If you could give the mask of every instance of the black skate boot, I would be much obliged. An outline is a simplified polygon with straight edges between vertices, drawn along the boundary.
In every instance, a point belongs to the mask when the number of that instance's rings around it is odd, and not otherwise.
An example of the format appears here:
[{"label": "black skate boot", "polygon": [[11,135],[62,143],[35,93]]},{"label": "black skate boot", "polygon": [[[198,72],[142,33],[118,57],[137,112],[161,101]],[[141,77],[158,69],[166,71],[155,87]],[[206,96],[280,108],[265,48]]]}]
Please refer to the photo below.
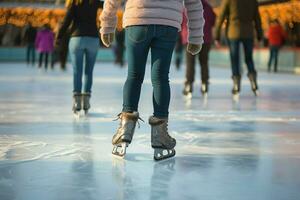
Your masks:
[{"label": "black skate boot", "polygon": [[155,161],[166,159],[175,156],[176,153],[174,148],[176,145],[176,140],[169,135],[168,132],[168,118],[162,119],[152,116],[149,119],[149,123],[151,126],[151,140],[152,148],[154,148],[154,160],[157,160]]},{"label": "black skate boot", "polygon": [[82,94],[82,104],[83,104],[82,106],[86,116],[88,113],[89,108],[90,110],[90,100],[91,94],[89,93],[86,93]]},{"label": "black skate boot", "polygon": [[202,82],[201,87],[201,92],[204,98],[205,96],[205,99],[208,95],[208,85],[209,85],[207,81],[206,82]]},{"label": "black skate boot", "polygon": [[232,76],[233,82],[233,87],[232,91],[233,97],[236,101],[237,100],[239,99],[240,88],[241,82],[241,77],[239,76]]},{"label": "black skate boot", "polygon": [[118,119],[120,119],[120,124],[115,135],[114,135],[112,139],[112,143],[114,146],[112,152],[112,154],[123,158],[124,157],[126,153],[126,149],[131,142],[133,137],[137,121],[138,121],[139,117],[139,113],[137,112],[129,113],[123,112],[118,115]]},{"label": "black skate boot", "polygon": [[255,96],[258,96],[259,94],[257,82],[257,77],[256,73],[249,73],[248,75],[249,81],[250,79],[251,88]]},{"label": "black skate boot", "polygon": [[191,83],[188,83],[186,82],[183,90],[183,94],[186,98],[191,99],[192,98],[193,86]]},{"label": "black skate boot", "polygon": [[79,117],[81,109],[82,109],[81,104],[81,97],[82,99],[81,95],[82,97],[81,93],[74,93],[73,96],[73,105],[72,109],[75,116],[78,117]]}]

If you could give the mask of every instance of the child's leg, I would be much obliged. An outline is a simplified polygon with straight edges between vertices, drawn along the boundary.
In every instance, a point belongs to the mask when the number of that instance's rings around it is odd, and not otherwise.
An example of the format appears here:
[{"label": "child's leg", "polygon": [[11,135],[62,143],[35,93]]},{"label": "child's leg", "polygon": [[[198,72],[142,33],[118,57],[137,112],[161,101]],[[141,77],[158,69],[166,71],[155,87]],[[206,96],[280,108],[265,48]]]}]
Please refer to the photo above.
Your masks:
[{"label": "child's leg", "polygon": [[208,83],[209,77],[209,68],[208,64],[209,64],[208,62],[209,58],[210,44],[206,44],[204,43],[202,47],[202,49],[199,54],[199,62],[201,66],[201,77],[202,83]]},{"label": "child's leg", "polygon": [[39,69],[42,65],[43,58],[43,54],[42,51],[39,55],[39,67],[38,65]]},{"label": "child's leg", "polygon": [[178,30],[176,28],[167,26],[155,26],[156,28],[155,37],[151,43],[151,62],[152,66],[151,71],[151,77],[153,89],[153,97],[154,117],[163,118],[167,118],[169,113],[168,110],[169,109],[170,97],[169,72],[172,55],[176,42]]},{"label": "child's leg", "polygon": [[49,53],[47,51],[45,54],[45,69],[49,68],[48,67],[48,59]]},{"label": "child's leg", "polygon": [[141,86],[143,82],[144,78],[145,70],[150,43],[153,32],[153,26],[149,25],[145,25],[141,26],[131,26],[127,28],[125,32],[126,42],[126,46],[128,62],[128,70],[127,79],[124,86],[123,91],[123,112],[132,112],[138,110],[138,103],[140,98]]}]

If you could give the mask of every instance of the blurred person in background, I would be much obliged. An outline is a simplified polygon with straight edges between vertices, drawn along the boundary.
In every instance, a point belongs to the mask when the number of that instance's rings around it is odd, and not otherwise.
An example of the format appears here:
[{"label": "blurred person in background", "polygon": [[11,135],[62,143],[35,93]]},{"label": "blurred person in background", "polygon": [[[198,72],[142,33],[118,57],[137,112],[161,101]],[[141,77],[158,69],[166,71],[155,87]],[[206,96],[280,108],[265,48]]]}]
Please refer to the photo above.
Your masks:
[{"label": "blurred person in background", "polygon": [[[59,61],[61,70],[65,71],[66,69],[66,65],[68,56],[68,52],[69,48],[68,48],[71,35],[71,28],[68,28],[62,37],[60,42],[57,46],[57,44],[55,44],[52,60],[52,62],[51,64],[53,69],[56,62]],[[61,23],[59,23],[55,29],[56,36],[57,36]]]},{"label": "blurred person in background", "polygon": [[[125,42],[125,31],[122,26],[122,22],[123,12],[120,10],[118,10],[117,15],[118,20],[116,29],[115,33],[116,43],[114,48],[115,56],[115,64],[119,64],[122,68],[124,65],[124,60]],[[121,8],[125,7],[123,5],[119,7]]]},{"label": "blurred person in background", "polygon": [[248,77],[250,81],[252,90],[256,96],[258,95],[257,74],[254,64],[253,57],[254,40],[255,32],[256,30],[256,36],[259,42],[263,36],[261,22],[261,18],[258,9],[258,4],[257,0],[223,0],[220,8],[220,12],[218,18],[215,31],[216,42],[218,45],[220,44],[221,28],[226,18],[227,21],[226,26],[226,34],[228,41],[229,45],[231,62],[232,72],[233,86],[232,93],[234,97],[238,97],[240,91],[241,77],[240,54],[240,44],[242,44],[244,50],[245,60],[248,70]]},{"label": "blurred person in background", "polygon": [[[93,71],[96,60],[97,53],[99,46],[99,37],[96,19],[98,9],[103,6],[103,2],[96,0],[68,0],[66,3],[67,8],[67,12],[62,24],[58,32],[56,40],[56,45],[59,46],[61,45],[69,27],[72,23],[71,34],[71,38],[69,42],[69,50],[72,63],[73,67],[73,105],[72,109],[75,115],[79,115],[82,108],[87,114],[90,107],[90,99],[92,90],[93,76]],[[82,88],[82,78],[84,72],[84,76],[83,89]]]},{"label": "blurred person in background", "polygon": [[[195,80],[195,64],[196,58],[198,58],[200,66],[201,66],[201,93],[205,96],[207,95],[209,82],[209,54],[211,46],[213,42],[213,38],[212,31],[213,27],[215,24],[216,16],[211,5],[206,1],[208,0],[201,0],[203,6],[204,12],[204,17],[205,21],[204,28],[204,42],[202,46],[202,48],[199,54],[195,55],[193,55],[186,51],[186,78],[183,93],[186,97],[190,98],[192,97],[194,78]],[[184,41],[186,42],[187,35],[183,35]],[[182,32],[187,34],[187,31],[183,31]],[[183,26],[187,26],[186,22]],[[183,28],[183,30],[186,30],[186,28]]]},{"label": "blurred person in background", "polygon": [[268,65],[268,72],[271,72],[271,68],[274,61],[274,72],[277,72],[278,68],[278,56],[280,48],[282,47],[287,36],[287,35],[283,28],[277,19],[270,21],[270,25],[266,35],[267,35],[270,53]]},{"label": "blurred person in background", "polygon": [[[203,9],[200,1],[190,0],[172,0],[156,1],[142,0],[138,1],[132,0],[127,0],[124,13],[123,21],[123,25],[125,32],[128,68],[127,79],[124,85],[123,92],[123,107],[122,112],[117,116],[120,120],[120,124],[112,140],[113,148],[112,154],[122,157],[125,156],[127,146],[131,143],[134,133],[136,124],[139,119],[138,106],[139,101],[146,68],[147,59],[149,51],[151,52],[151,77],[153,89],[153,102],[154,114],[148,119],[151,126],[151,143],[154,150],[154,160],[160,160],[175,156],[175,152],[176,140],[168,134],[168,123],[170,96],[169,73],[172,56],[177,38],[178,32],[181,28],[182,14],[183,6],[186,5],[189,22],[189,35],[187,48],[190,53],[195,54],[200,52],[203,41],[203,27],[204,23],[203,16]],[[100,31],[103,44],[108,47],[112,44],[114,37],[116,22],[116,13],[120,4],[120,0],[106,0],[101,15],[101,27]]]},{"label": "blurred person in background", "polygon": [[47,24],[46,24],[38,31],[35,42],[35,46],[37,50],[39,53],[39,68],[42,68],[43,58],[45,63],[44,65],[46,71],[48,67],[48,60],[49,54],[51,54],[53,52],[54,48],[54,34],[51,30],[49,25]]},{"label": "blurred person in background", "polygon": [[34,28],[30,22],[26,28],[23,40],[26,45],[26,61],[28,65],[30,64],[34,65],[35,63],[35,54],[36,56],[35,49],[35,41],[37,33],[37,29],[35,27]]}]

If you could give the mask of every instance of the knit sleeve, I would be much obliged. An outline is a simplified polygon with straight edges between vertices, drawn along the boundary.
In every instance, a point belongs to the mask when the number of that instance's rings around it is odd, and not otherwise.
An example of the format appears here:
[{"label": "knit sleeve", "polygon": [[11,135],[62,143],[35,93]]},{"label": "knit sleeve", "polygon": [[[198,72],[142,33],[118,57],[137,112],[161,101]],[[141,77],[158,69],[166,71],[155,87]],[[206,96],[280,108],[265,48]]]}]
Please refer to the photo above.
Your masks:
[{"label": "knit sleeve", "polygon": [[185,0],[184,3],[187,10],[188,28],[189,31],[188,42],[194,44],[202,44],[203,42],[203,37],[204,35],[203,30],[205,21],[204,19],[203,12],[203,8],[202,4],[200,0]]},{"label": "knit sleeve", "polygon": [[116,14],[122,0],[106,0],[104,3],[103,10],[100,16],[101,25],[100,32],[101,34],[112,33],[115,31],[116,26],[117,22],[117,18]]}]

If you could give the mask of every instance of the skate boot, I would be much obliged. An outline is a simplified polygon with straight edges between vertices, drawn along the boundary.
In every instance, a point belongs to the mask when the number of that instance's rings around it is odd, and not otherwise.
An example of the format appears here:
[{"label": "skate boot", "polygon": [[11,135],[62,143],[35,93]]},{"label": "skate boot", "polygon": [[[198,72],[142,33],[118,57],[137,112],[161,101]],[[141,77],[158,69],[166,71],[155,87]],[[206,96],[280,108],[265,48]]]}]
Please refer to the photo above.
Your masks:
[{"label": "skate boot", "polygon": [[124,157],[126,153],[126,149],[131,142],[133,137],[137,121],[138,121],[139,117],[139,113],[137,112],[129,113],[123,112],[118,115],[118,119],[120,119],[120,124],[115,135],[114,135],[112,139],[112,143],[114,146],[112,152],[112,154],[123,158]]},{"label": "skate boot", "polygon": [[191,83],[185,83],[184,89],[183,90],[183,94],[186,98],[191,99],[192,97],[192,93],[193,87]]},{"label": "skate boot", "polygon": [[88,113],[89,108],[90,110],[90,100],[91,94],[89,93],[84,93],[82,96],[82,100],[83,106],[82,106],[85,113],[86,116]]},{"label": "skate boot", "polygon": [[259,94],[257,82],[257,77],[256,73],[249,73],[248,75],[249,81],[250,79],[251,88],[255,96],[258,96]]},{"label": "skate boot", "polygon": [[208,95],[208,82],[202,82],[201,87],[201,92],[204,98],[205,96],[205,99]]},{"label": "skate boot", "polygon": [[154,160],[159,161],[157,160],[161,160],[175,156],[175,151],[174,147],[176,146],[176,140],[173,138],[168,134],[168,120],[167,118],[163,119],[160,119],[153,116],[152,115],[149,119],[149,123],[151,126],[151,140],[152,148],[154,148]]},{"label": "skate boot", "polygon": [[82,99],[81,95],[82,97],[81,93],[74,93],[73,96],[73,108],[72,108],[74,115],[78,117],[80,115],[81,105],[81,97]]},{"label": "skate boot", "polygon": [[240,87],[241,81],[241,77],[239,76],[232,76],[233,82],[233,87],[232,91],[233,97],[235,100],[239,99]]}]

